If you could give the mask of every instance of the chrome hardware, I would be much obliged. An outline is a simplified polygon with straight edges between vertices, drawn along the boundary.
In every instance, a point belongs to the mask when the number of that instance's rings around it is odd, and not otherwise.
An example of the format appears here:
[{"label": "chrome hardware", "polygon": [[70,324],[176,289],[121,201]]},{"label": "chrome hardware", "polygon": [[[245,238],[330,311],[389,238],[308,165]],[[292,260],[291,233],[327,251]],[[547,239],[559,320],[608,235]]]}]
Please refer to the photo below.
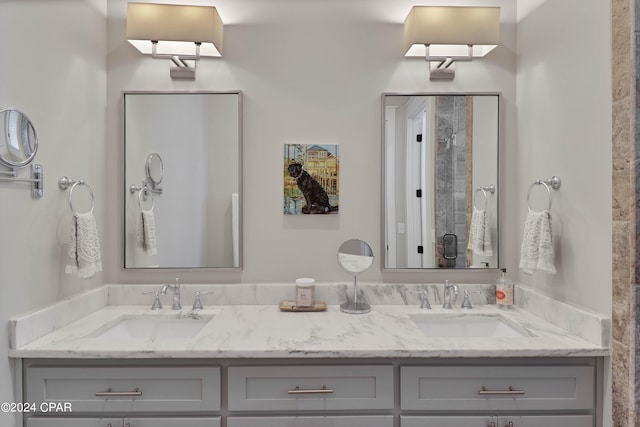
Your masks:
[{"label": "chrome hardware", "polygon": [[526,391],[522,390],[518,390],[514,389],[511,385],[507,390],[488,390],[483,386],[477,393],[480,395],[524,395]]},{"label": "chrome hardware", "polygon": [[428,294],[427,290],[423,290],[419,291],[411,291],[411,293],[415,294],[419,294],[421,297],[421,303],[420,308],[426,310],[428,310],[432,308],[428,299]]},{"label": "chrome hardware", "polygon": [[443,309],[452,309],[451,293],[453,290],[454,294],[453,304],[454,305],[459,294],[459,290],[457,284],[450,284],[448,280],[445,280],[444,288]]},{"label": "chrome hardware", "polygon": [[511,421],[504,427],[513,427],[514,425],[512,421]]},{"label": "chrome hardware", "polygon": [[159,310],[163,308],[159,297],[160,295],[160,291],[156,290],[157,291],[143,291],[142,294],[154,294],[154,299],[153,303],[151,307],[151,310]]},{"label": "chrome hardware", "polygon": [[192,307],[192,311],[201,310],[204,308],[200,298],[201,295],[212,294],[214,293],[211,291],[195,291],[195,299]]},{"label": "chrome hardware", "polygon": [[166,295],[167,289],[171,289],[173,292],[173,301],[172,310],[178,310],[182,309],[180,302],[180,287],[179,278],[175,278],[175,284],[167,284],[162,287],[161,291],[161,295]]},{"label": "chrome hardware", "polygon": [[469,297],[468,290],[464,290],[464,294],[463,301],[461,305],[461,308],[468,309],[472,309],[472,306],[470,302]]},{"label": "chrome hardware", "polygon": [[469,296],[469,292],[477,293],[478,294],[482,294],[482,292],[480,291],[472,291],[464,290],[464,296],[463,301],[461,305],[461,308],[466,309],[471,309],[473,308],[470,302]]},{"label": "chrome hardware", "polygon": [[126,427],[131,427],[131,424],[130,423],[126,423],[125,426]]},{"label": "chrome hardware", "polygon": [[288,394],[331,394],[335,391],[331,389],[327,389],[326,386],[323,386],[322,389],[302,389],[301,390],[299,386],[297,386],[292,390],[288,390]]},{"label": "chrome hardware", "polygon": [[41,198],[43,195],[43,169],[42,165],[38,164],[31,164],[31,178],[17,178],[18,175],[16,170],[14,168],[10,171],[2,171],[0,175],[6,175],[9,177],[0,177],[0,181],[5,182],[22,182],[31,183],[31,194],[32,198]]},{"label": "chrome hardware", "polygon": [[74,189],[78,186],[83,186],[87,188],[91,197],[91,209],[87,212],[93,212],[95,205],[95,197],[92,188],[83,180],[75,180],[71,179],[66,176],[63,176],[58,179],[58,187],[63,191],[69,189],[69,207],[73,213],[79,213],[73,206],[73,193]]},{"label": "chrome hardware", "polygon": [[496,426],[495,422],[491,422],[490,427],[496,427]]},{"label": "chrome hardware", "polygon": [[102,392],[97,392],[96,391],[95,396],[102,397],[138,397],[142,395],[142,393],[137,387],[132,390],[133,391],[125,392],[113,392],[111,388],[108,388],[106,391]]}]

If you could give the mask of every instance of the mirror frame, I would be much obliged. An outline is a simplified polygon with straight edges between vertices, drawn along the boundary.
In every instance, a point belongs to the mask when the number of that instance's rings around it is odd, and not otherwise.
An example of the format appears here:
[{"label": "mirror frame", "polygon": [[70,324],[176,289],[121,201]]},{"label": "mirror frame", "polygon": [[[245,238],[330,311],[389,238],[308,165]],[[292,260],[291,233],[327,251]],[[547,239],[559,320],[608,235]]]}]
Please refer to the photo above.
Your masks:
[{"label": "mirror frame", "polygon": [[504,112],[502,92],[487,92],[383,92],[381,96],[380,120],[381,142],[381,212],[380,235],[383,246],[387,246],[385,229],[386,217],[386,177],[387,173],[386,156],[385,107],[385,99],[389,96],[497,96],[498,137],[497,144],[496,163],[497,169],[496,174],[497,178],[495,194],[496,200],[497,244],[497,267],[483,268],[462,268],[448,267],[426,268],[386,268],[386,251],[381,251],[380,260],[380,267],[382,272],[406,272],[410,273],[425,272],[467,272],[499,271],[502,266],[502,258],[501,208],[500,195],[502,194],[501,151],[503,146],[504,130],[504,121],[503,116]]},{"label": "mirror frame", "polygon": [[20,169],[24,167],[29,165],[35,158],[39,147],[39,143],[36,131],[33,123],[27,115],[21,111],[14,108],[0,108],[0,114],[7,112],[14,112],[19,114],[23,118],[27,120],[30,129],[32,130],[34,139],[33,144],[33,150],[31,156],[22,161],[17,162],[6,159],[0,154],[0,164],[11,169]]},{"label": "mirror frame", "polygon": [[[215,91],[177,91],[127,90],[121,92],[121,111],[120,117],[122,125],[120,149],[122,162],[119,171],[120,189],[123,193],[120,209],[120,229],[118,247],[120,262],[120,271],[127,274],[144,272],[147,277],[163,277],[167,272],[171,272],[172,276],[181,272],[201,272],[205,273],[210,271],[239,273],[243,270],[244,253],[243,199],[244,195],[243,186],[243,93],[239,90]],[[126,162],[126,118],[125,95],[172,95],[176,94],[183,95],[238,95],[238,156],[239,162],[238,166],[239,220],[239,249],[238,266],[210,267],[156,267],[152,268],[136,267],[126,267],[126,255],[125,251],[126,237],[126,199],[130,194],[125,180]],[[138,280],[131,280],[132,283]]]}]

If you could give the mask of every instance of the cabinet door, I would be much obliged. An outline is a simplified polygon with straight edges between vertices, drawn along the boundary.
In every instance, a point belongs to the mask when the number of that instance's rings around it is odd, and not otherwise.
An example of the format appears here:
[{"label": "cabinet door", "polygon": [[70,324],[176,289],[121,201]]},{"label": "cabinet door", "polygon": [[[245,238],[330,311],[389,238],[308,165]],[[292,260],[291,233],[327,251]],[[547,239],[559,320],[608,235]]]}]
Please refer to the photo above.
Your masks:
[{"label": "cabinet door", "polygon": [[124,418],[124,427],[220,427],[220,417],[174,417],[152,418],[145,417],[135,418]]},{"label": "cabinet door", "polygon": [[393,427],[393,418],[390,414],[389,416],[328,416],[324,417],[320,416],[288,417],[229,417],[227,420],[227,427]]},{"label": "cabinet door", "polygon": [[123,427],[123,422],[122,418],[62,418],[40,417],[33,417],[26,420],[26,427]]},{"label": "cabinet door", "polygon": [[497,427],[556,427],[560,426],[565,427],[594,427],[594,421],[592,415],[556,415],[554,416],[529,416],[499,417],[499,422]]},{"label": "cabinet door", "polygon": [[400,416],[401,427],[499,427],[497,417],[493,416],[457,416],[454,415],[450,416]]}]

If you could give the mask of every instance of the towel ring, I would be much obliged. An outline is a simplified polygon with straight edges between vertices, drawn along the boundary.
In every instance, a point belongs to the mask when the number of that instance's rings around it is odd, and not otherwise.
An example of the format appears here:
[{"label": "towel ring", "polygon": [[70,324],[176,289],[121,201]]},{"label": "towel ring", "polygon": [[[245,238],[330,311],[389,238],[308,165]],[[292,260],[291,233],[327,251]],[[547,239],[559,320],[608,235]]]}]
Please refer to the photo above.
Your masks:
[{"label": "towel ring", "polygon": [[[473,207],[479,210],[486,210],[487,208],[488,200],[487,191],[482,187],[477,187],[474,193]],[[476,196],[478,192],[482,192],[482,193],[484,197],[484,207],[483,209],[479,209],[476,205],[476,201],[477,197]]]},{"label": "towel ring", "polygon": [[546,188],[548,195],[548,206],[547,208],[548,212],[551,208],[552,204],[552,196],[550,187],[545,181],[541,180],[536,180],[529,188],[527,195],[527,205],[529,212],[534,212],[534,211],[531,207],[530,202],[530,198],[531,190],[537,185],[542,185]]},{"label": "towel ring", "polygon": [[69,204],[70,208],[73,213],[81,213],[73,208],[73,192],[77,185],[86,186],[90,193],[91,197],[91,209],[87,213],[93,213],[95,204],[95,199],[93,191],[90,186],[83,181],[84,180],[80,180],[73,183],[70,188],[69,197]]},{"label": "towel ring", "polygon": [[143,208],[143,203],[147,201],[149,199],[151,199],[152,204],[150,209],[148,209],[149,211],[153,210],[155,205],[155,201],[152,193],[147,190],[147,189],[144,188],[139,191],[138,198],[138,205],[141,212],[146,209]]}]

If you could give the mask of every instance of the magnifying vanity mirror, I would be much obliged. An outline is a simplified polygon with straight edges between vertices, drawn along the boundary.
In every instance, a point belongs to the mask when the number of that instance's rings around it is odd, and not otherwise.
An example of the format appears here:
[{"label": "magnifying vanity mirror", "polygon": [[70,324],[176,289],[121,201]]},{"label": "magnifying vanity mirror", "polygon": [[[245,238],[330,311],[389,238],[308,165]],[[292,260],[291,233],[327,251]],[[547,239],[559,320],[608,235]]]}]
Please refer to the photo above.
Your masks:
[{"label": "magnifying vanity mirror", "polygon": [[337,256],[339,265],[346,271],[353,274],[354,278],[354,282],[352,295],[352,299],[340,305],[341,311],[352,314],[363,314],[372,310],[367,302],[359,300],[357,284],[357,275],[369,269],[373,263],[374,257],[372,249],[366,242],[356,239],[345,241],[340,247]]},{"label": "magnifying vanity mirror", "polygon": [[241,268],[241,92],[129,92],[124,94],[124,185],[124,240],[123,255],[125,268],[175,268],[182,269],[205,268]]},{"label": "magnifying vanity mirror", "polygon": [[0,112],[0,130],[2,133],[0,140],[0,163],[10,168],[20,168],[29,164],[35,157],[38,147],[38,140],[33,126],[30,120],[24,113],[14,109],[2,109]]},{"label": "magnifying vanity mirror", "polygon": [[384,241],[386,250],[383,264],[385,269],[477,268],[499,268],[498,177],[499,119],[500,96],[496,94],[383,94],[384,149]]},{"label": "magnifying vanity mirror", "polygon": [[152,153],[147,156],[146,167],[146,175],[149,182],[152,190],[155,190],[161,193],[162,191],[159,185],[162,181],[163,177],[163,164],[162,159],[158,153]]}]

